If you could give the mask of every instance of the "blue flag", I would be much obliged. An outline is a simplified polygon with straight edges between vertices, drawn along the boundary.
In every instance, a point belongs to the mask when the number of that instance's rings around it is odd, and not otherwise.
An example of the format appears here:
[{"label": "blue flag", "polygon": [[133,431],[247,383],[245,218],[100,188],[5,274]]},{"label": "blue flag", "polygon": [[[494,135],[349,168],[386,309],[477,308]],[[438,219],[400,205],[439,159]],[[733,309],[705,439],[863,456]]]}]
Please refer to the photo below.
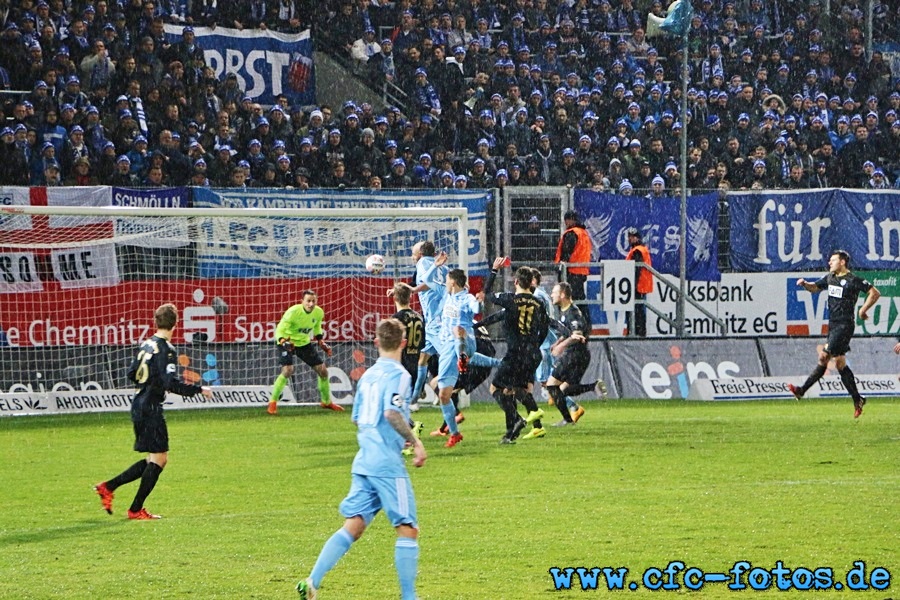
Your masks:
[{"label": "blue flag", "polygon": [[670,35],[679,37],[683,36],[689,27],[693,14],[693,9],[690,0],[675,0],[668,8],[666,17],[660,25],[661,29]]}]

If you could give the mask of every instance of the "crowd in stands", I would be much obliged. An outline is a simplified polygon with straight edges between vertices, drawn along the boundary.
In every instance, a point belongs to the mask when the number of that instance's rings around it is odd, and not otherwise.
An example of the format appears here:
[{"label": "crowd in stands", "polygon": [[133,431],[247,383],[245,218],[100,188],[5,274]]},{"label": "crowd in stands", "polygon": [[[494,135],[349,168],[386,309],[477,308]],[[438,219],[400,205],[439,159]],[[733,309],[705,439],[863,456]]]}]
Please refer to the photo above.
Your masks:
[{"label": "crowd in stands", "polygon": [[[687,187],[698,189],[900,188],[900,84],[881,52],[866,53],[864,2],[860,0],[830,0],[831,14],[823,14],[823,0],[695,0],[689,35],[688,119],[680,122],[682,48],[678,38],[646,35],[647,14],[666,15],[660,0],[331,0],[315,4],[306,0],[0,0],[0,90],[28,92],[3,95],[0,131],[0,185],[68,185],[260,187],[483,188],[523,185],[572,185],[619,193],[665,195],[678,186],[681,138],[688,138]],[[340,106],[295,106],[282,94],[270,108],[245,95],[234,73],[215,76],[194,36],[194,26],[264,28],[290,33],[312,28],[315,45],[340,53],[376,90],[388,82],[406,91],[406,105],[377,111],[369,104],[348,100]],[[899,40],[900,4],[873,0],[874,41]],[[167,41],[165,24],[179,26],[180,40]]]}]

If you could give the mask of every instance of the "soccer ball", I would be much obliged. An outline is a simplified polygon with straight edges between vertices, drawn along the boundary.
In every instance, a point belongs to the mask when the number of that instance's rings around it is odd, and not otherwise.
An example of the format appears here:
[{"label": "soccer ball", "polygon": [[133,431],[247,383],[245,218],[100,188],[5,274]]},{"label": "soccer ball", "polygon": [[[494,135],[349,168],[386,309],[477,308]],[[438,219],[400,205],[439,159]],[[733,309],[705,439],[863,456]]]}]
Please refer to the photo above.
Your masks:
[{"label": "soccer ball", "polygon": [[380,274],[384,270],[385,266],[384,256],[377,254],[373,254],[368,257],[366,261],[365,266],[367,271],[373,274]]}]

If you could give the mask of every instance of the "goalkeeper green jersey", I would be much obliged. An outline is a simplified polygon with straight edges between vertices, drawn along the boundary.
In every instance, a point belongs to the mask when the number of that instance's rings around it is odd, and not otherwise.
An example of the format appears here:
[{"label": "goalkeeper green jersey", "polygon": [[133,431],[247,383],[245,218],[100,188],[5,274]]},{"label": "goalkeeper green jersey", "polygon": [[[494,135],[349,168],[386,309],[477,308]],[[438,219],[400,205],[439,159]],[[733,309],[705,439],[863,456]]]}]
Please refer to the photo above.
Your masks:
[{"label": "goalkeeper green jersey", "polygon": [[289,339],[297,348],[309,344],[312,338],[323,333],[324,310],[316,305],[311,312],[306,312],[302,304],[297,304],[290,307],[284,314],[276,328],[275,335],[276,341],[282,338]]}]

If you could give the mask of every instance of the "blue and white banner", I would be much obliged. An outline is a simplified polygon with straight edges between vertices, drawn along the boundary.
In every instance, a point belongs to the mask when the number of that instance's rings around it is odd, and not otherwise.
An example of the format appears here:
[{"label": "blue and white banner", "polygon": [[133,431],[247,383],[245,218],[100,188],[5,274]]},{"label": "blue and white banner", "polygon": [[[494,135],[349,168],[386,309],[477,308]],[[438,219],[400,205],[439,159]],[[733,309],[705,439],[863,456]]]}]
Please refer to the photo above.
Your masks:
[{"label": "blue and white banner", "polygon": [[318,190],[314,193],[293,192],[280,189],[259,189],[241,190],[193,188],[193,206],[204,208],[281,208],[304,209],[354,208],[385,209],[383,217],[333,218],[324,216],[269,218],[260,217],[242,218],[214,217],[214,210],[198,224],[197,254],[200,277],[357,277],[365,274],[365,258],[372,254],[382,254],[386,260],[385,276],[405,279],[412,273],[411,248],[419,240],[432,240],[437,249],[448,252],[450,266],[459,264],[457,218],[406,216],[390,209],[418,208],[465,207],[467,211],[467,260],[469,275],[484,275],[488,272],[487,241],[487,208],[491,193],[468,191],[437,192],[341,191]]},{"label": "blue and white banner", "polygon": [[[653,267],[664,274],[679,275],[680,221],[680,198],[651,199],[621,196],[577,188],[574,198],[574,206],[582,218],[593,243],[592,261],[624,258],[630,249],[626,232],[629,227],[636,227],[642,232],[644,244],[650,249]],[[694,281],[720,279],[716,234],[718,215],[717,193],[687,197],[687,278]]]},{"label": "blue and white banner", "polygon": [[851,255],[851,270],[890,270],[900,268],[900,191],[853,191],[833,189],[804,192],[777,191],[729,194],[731,263],[736,270],[745,272],[818,271],[827,268],[827,261],[833,250],[844,249]]},{"label": "blue and white banner", "polygon": [[[274,105],[276,96],[283,94],[288,96],[291,105],[314,104],[316,99],[312,44],[309,30],[296,34],[285,34],[269,30],[253,29],[238,30],[221,27],[214,28],[194,27],[195,41],[204,51],[207,65],[213,69],[217,78],[222,80],[228,72],[237,74],[239,87],[256,102],[266,105]],[[172,43],[180,42],[183,26],[165,25],[166,39]]]}]

